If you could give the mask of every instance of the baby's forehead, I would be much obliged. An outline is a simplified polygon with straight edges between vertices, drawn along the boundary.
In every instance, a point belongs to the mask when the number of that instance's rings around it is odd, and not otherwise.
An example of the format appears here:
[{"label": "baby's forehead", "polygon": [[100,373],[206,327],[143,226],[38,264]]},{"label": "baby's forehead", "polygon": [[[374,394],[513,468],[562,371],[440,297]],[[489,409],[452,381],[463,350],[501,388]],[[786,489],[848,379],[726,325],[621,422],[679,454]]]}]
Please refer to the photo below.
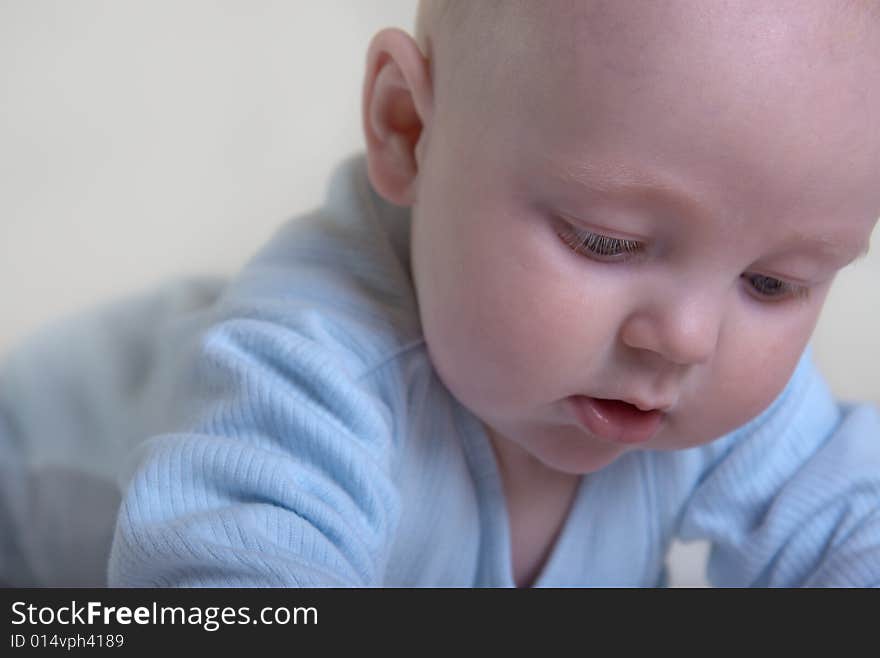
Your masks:
[{"label": "baby's forehead", "polygon": [[[517,144],[515,157],[567,151],[577,161],[601,151],[638,161],[650,155],[662,159],[665,170],[687,169],[687,177],[710,177],[732,190],[731,199],[749,199],[757,210],[805,208],[817,213],[828,211],[829,223],[843,212],[860,216],[880,207],[874,173],[880,169],[880,139],[875,108],[880,105],[880,3],[873,0],[778,0],[770,4],[756,0],[655,2],[620,1],[544,2],[511,1],[464,3],[455,20],[463,21],[452,37],[458,41],[437,66],[437,115],[456,117],[445,124],[487,146],[486,133],[496,133],[494,148]],[[849,203],[850,209],[831,208]]]},{"label": "baby's forehead", "polygon": [[702,0],[669,2],[602,0],[583,0],[571,2],[536,2],[529,0],[483,0],[477,3],[463,0],[423,0],[416,32],[431,32],[434,38],[449,41],[447,52],[459,66],[468,66],[488,56],[528,58],[537,67],[548,69],[576,65],[578,53],[590,53],[627,72],[637,72],[640,65],[649,69],[658,55],[684,51],[697,46],[705,50],[706,59],[687,59],[690,66],[706,65],[706,60],[723,60],[745,53],[782,56],[783,51],[811,51],[836,60],[877,42],[880,35],[880,4],[874,0],[778,0],[768,3],[757,0]]},{"label": "baby's forehead", "polygon": [[[607,109],[611,114],[639,103],[661,115],[675,112],[681,121],[712,121],[715,129],[736,132],[803,130],[797,140],[822,139],[822,132],[848,122],[853,133],[876,124],[867,109],[880,105],[880,2],[867,3],[860,0],[780,0],[776,2],[603,2],[596,1],[561,3],[514,2],[490,5],[505,18],[484,29],[461,34],[473,42],[456,53],[453,61],[473,72],[452,75],[456,93],[446,94],[446,102],[497,115],[532,105],[529,116],[540,122],[550,116],[562,126],[566,113],[588,119],[587,113]],[[477,19],[487,21],[491,12],[485,8]]]}]

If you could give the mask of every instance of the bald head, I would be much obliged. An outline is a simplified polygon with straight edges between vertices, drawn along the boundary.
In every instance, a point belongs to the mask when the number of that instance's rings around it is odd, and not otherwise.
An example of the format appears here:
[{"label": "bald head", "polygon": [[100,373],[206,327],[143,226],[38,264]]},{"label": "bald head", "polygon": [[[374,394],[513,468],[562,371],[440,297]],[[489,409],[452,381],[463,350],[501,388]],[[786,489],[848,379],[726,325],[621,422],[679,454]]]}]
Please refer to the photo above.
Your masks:
[{"label": "bald head", "polygon": [[497,56],[514,44],[520,56],[524,44],[521,37],[522,25],[514,20],[531,1],[523,0],[419,0],[415,27],[415,39],[421,51],[428,61],[434,93],[438,101],[473,98],[490,83],[497,84],[495,77],[499,72],[494,64]]},{"label": "bald head", "polygon": [[780,81],[774,75],[790,76],[791,72],[783,63],[804,62],[800,72],[809,75],[813,61],[821,66],[857,55],[861,49],[875,49],[880,41],[880,3],[875,0],[781,0],[769,4],[759,0],[717,1],[673,0],[669,2],[601,0],[556,0],[538,3],[525,0],[420,0],[416,23],[416,41],[430,63],[434,89],[449,100],[484,98],[488,90],[510,83],[516,86],[528,71],[538,72],[538,79],[567,78],[574,84],[588,82],[577,70],[591,69],[634,80],[655,77],[676,60],[692,59],[685,69],[695,77],[729,76],[733,84],[752,84],[747,80],[732,75],[736,69],[749,80],[761,78],[772,88]]},{"label": "bald head", "polygon": [[[760,0],[708,3],[701,0],[673,0],[669,3],[639,2],[620,3],[616,0],[558,0],[542,3],[516,0],[419,0],[415,28],[415,40],[427,58],[462,56],[469,50],[496,50],[500,43],[492,43],[496,37],[503,37],[503,45],[522,48],[525,40],[550,27],[563,28],[563,32],[543,37],[572,44],[585,38],[601,41],[605,38],[615,39],[618,34],[656,30],[679,32],[683,28],[701,28],[709,24],[734,26],[739,18],[749,23],[748,16],[773,15],[794,18],[801,28],[812,18],[816,30],[827,24],[849,24],[849,35],[877,28],[880,23],[880,3],[875,0],[819,0],[815,2],[784,0],[770,7]],[[576,33],[578,27],[587,28],[586,32]]]},{"label": "bald head", "polygon": [[430,56],[436,47],[436,43],[446,43],[449,38],[459,33],[483,13],[482,9],[483,3],[471,2],[459,0],[420,0],[416,17],[415,38],[421,50],[426,56]]},{"label": "bald head", "polygon": [[[692,155],[705,150],[739,161],[757,185],[768,178],[756,172],[799,164],[798,177],[787,191],[776,185],[775,193],[807,195],[843,152],[851,162],[878,162],[875,108],[880,99],[880,5],[876,0],[672,0],[668,2],[601,0],[503,1],[421,0],[416,27],[420,47],[428,59],[433,97],[432,130],[469,158],[495,148],[499,153],[534,141],[547,151],[555,141],[570,148],[579,143],[581,156],[601,148],[623,150],[640,143],[654,154],[675,148]],[[865,181],[852,176],[839,187],[864,188]]]},{"label": "bald head", "polygon": [[432,78],[436,78],[438,66],[442,71],[457,71],[467,61],[467,68],[473,70],[474,64],[469,56],[480,44],[486,44],[502,23],[502,15],[519,1],[487,0],[476,2],[465,0],[420,0],[416,17],[415,38],[420,50],[429,61],[433,72]]}]

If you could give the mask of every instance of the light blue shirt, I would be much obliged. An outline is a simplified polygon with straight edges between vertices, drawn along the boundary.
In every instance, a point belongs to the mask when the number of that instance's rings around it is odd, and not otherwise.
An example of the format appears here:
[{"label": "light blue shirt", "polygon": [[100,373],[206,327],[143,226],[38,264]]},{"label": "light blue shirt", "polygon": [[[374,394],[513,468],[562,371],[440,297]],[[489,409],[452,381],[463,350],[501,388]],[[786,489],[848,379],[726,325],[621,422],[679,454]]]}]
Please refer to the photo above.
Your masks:
[{"label": "light blue shirt", "polygon": [[[0,457],[5,454],[0,523],[7,524],[0,579],[48,584],[101,584],[108,553],[110,586],[512,586],[510,536],[499,470],[481,423],[444,388],[428,359],[410,276],[408,210],[386,204],[369,186],[362,155],[339,166],[322,209],[286,224],[240,274],[227,283],[208,279],[177,282],[51,327],[10,356],[0,374]],[[759,418],[706,446],[677,452],[631,452],[601,471],[583,477],[572,510],[536,586],[652,586],[664,583],[665,555],[673,538],[711,540],[708,580],[719,586],[880,585],[880,415],[872,405],[835,402],[806,351],[785,390]],[[76,529],[58,531],[51,519]]]}]

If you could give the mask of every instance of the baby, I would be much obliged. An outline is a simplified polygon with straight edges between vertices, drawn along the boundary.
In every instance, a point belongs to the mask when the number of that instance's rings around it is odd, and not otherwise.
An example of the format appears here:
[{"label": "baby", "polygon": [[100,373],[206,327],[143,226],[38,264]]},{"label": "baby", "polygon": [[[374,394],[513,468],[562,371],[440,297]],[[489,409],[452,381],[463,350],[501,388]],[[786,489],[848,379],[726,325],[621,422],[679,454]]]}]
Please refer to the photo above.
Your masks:
[{"label": "baby", "polygon": [[[869,0],[507,2],[421,2],[415,39],[397,29],[382,30],[370,43],[362,94],[366,155],[348,160],[334,173],[323,209],[287,224],[229,285],[178,294],[176,304],[160,304],[170,291],[115,310],[115,365],[105,367],[101,430],[84,431],[92,474],[119,483],[121,495],[109,559],[108,584],[127,586],[650,586],[663,584],[665,555],[673,538],[710,540],[709,580],[719,586],[880,585],[880,416],[871,405],[835,402],[811,361],[808,341],[836,273],[864,253],[880,210],[880,5]],[[13,411],[32,369],[19,366],[17,379],[7,371],[7,437],[28,424]]]}]

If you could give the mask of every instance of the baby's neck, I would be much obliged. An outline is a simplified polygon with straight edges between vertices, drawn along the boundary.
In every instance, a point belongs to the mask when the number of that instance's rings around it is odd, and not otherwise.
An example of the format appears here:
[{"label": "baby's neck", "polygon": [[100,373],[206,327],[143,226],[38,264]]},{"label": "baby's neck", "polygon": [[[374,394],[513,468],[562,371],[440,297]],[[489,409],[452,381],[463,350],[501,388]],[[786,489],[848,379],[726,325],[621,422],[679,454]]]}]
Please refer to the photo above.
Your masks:
[{"label": "baby's neck", "polygon": [[513,580],[517,587],[531,586],[541,573],[556,544],[565,525],[578,490],[581,476],[569,476],[547,481],[531,487],[504,484],[505,499],[509,526],[511,563]]},{"label": "baby's neck", "polygon": [[509,527],[512,576],[517,587],[531,586],[541,573],[563,529],[580,483],[582,476],[565,473],[551,468],[536,459],[510,440],[499,437],[488,426],[486,430],[494,452],[503,487]]}]

